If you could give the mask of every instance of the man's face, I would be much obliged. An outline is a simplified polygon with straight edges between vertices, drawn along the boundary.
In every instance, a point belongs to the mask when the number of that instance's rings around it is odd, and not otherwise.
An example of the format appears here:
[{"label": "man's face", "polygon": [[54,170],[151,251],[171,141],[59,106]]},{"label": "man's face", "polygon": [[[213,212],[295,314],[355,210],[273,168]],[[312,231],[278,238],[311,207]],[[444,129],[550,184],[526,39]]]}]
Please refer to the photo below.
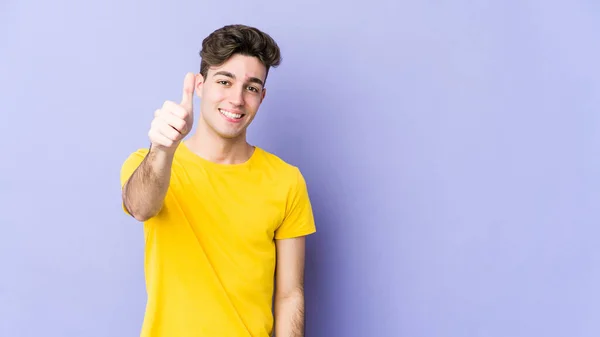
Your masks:
[{"label": "man's face", "polygon": [[222,138],[229,139],[245,136],[246,129],[254,118],[265,96],[266,91],[264,84],[266,77],[266,68],[257,58],[236,54],[220,66],[209,68],[205,79],[199,74],[196,84],[196,91],[201,99],[200,105],[201,117],[205,123]]}]

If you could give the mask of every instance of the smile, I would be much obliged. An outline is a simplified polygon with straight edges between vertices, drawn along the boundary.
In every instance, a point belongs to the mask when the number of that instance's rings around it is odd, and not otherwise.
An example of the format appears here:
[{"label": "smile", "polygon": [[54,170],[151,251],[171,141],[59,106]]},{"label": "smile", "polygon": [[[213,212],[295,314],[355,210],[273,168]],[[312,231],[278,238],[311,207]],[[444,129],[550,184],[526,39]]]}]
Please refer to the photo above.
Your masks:
[{"label": "smile", "polygon": [[230,119],[237,120],[241,119],[244,115],[245,114],[240,114],[231,112],[226,110],[220,109],[218,109],[221,114],[226,117]]}]

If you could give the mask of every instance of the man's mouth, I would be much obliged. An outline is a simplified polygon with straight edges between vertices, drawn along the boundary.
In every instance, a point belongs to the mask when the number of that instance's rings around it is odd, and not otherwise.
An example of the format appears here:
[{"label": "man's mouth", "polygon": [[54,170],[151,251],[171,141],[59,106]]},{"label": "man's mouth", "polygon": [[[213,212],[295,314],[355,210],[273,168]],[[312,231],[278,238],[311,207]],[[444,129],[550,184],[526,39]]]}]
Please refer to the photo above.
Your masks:
[{"label": "man's mouth", "polygon": [[245,114],[234,113],[227,110],[222,109],[218,109],[222,115],[223,115],[228,118],[232,119],[237,120],[241,119]]}]

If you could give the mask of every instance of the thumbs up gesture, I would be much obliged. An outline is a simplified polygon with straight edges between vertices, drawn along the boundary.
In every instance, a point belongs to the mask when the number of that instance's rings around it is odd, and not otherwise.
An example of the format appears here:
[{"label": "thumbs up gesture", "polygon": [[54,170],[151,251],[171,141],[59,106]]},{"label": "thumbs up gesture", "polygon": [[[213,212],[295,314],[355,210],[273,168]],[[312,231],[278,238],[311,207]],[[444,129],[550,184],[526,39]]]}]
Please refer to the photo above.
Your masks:
[{"label": "thumbs up gesture", "polygon": [[162,149],[173,153],[181,141],[192,129],[193,121],[193,98],[195,83],[195,77],[193,73],[189,73],[185,76],[183,88],[183,96],[180,104],[170,101],[165,101],[162,107],[156,110],[154,116],[148,135],[153,147]]}]

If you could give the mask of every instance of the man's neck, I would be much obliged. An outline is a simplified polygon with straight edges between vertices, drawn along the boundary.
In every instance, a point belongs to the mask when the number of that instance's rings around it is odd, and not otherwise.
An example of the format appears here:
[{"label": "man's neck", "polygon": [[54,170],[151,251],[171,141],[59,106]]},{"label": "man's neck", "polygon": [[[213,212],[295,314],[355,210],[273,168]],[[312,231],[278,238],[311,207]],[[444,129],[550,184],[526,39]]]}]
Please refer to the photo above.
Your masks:
[{"label": "man's neck", "polygon": [[192,152],[205,159],[220,164],[238,164],[246,162],[253,155],[254,147],[247,143],[245,134],[233,139],[223,139],[207,126],[203,125],[199,122],[197,130],[189,139],[185,140],[185,144]]}]

